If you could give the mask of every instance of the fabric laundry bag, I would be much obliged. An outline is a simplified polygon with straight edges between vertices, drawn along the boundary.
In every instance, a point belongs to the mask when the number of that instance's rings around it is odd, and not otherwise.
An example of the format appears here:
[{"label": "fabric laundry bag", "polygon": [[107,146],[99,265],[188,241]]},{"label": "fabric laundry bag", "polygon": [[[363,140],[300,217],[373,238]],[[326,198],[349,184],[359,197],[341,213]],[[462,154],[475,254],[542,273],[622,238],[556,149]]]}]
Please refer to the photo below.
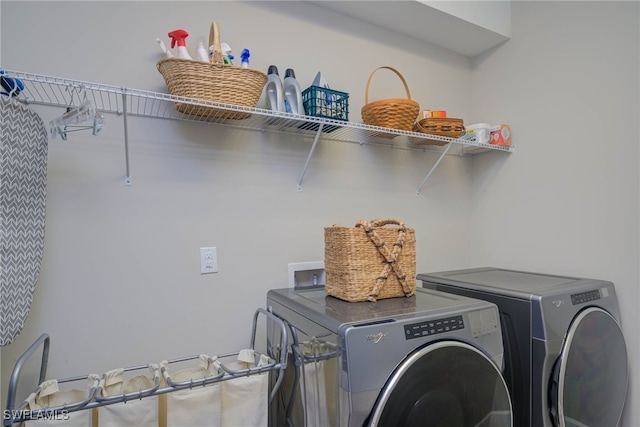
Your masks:
[{"label": "fabric laundry bag", "polygon": [[[268,426],[268,396],[269,388],[268,384],[269,378],[268,372],[243,376],[221,382],[221,400],[222,406],[221,427],[255,427]],[[254,350],[247,349],[239,352],[237,361],[229,364],[223,364],[228,370],[238,371],[268,365],[270,360],[266,355],[261,355],[259,361],[255,361],[256,354]],[[213,362],[220,367],[220,361]]]},{"label": "fabric laundry bag", "polygon": [[[132,398],[122,402],[104,406],[98,408],[98,427],[158,427],[158,396],[149,396],[141,399]],[[108,397],[148,390],[154,388],[154,378],[159,375],[159,367],[155,364],[150,364],[149,369],[153,377],[138,375],[126,380],[123,369],[114,369],[104,374],[101,380],[101,389],[97,401],[101,397]]]},{"label": "fabric laundry bag", "polygon": [[[191,388],[176,391],[166,394],[166,427],[221,427],[221,383],[215,383],[204,386],[195,385]],[[160,365],[168,384],[178,384],[187,381],[195,381],[218,375],[208,355],[199,355],[199,366],[184,368],[173,373],[169,371],[170,364],[164,360]]]},{"label": "fabric laundry bag", "polygon": [[331,421],[336,420],[337,404],[337,396],[335,392],[337,385],[337,363],[335,346],[313,339],[302,344],[302,349],[296,349],[302,352],[302,369],[301,387],[303,398],[303,405],[307,426],[332,426]]},{"label": "fabric laundry bag", "polygon": [[[59,385],[57,380],[49,380],[42,383],[38,388],[36,392],[30,394],[26,401],[27,405],[24,409],[33,411],[43,409],[59,407],[65,405],[77,404],[83,402],[88,403],[92,396],[92,391],[98,387],[99,383],[99,375],[89,375],[87,379],[88,389],[84,390],[76,389],[60,390]],[[44,415],[38,419],[24,422],[24,427],[91,427],[93,422],[91,410],[82,410],[71,412],[64,410],[57,410],[48,415]]]}]

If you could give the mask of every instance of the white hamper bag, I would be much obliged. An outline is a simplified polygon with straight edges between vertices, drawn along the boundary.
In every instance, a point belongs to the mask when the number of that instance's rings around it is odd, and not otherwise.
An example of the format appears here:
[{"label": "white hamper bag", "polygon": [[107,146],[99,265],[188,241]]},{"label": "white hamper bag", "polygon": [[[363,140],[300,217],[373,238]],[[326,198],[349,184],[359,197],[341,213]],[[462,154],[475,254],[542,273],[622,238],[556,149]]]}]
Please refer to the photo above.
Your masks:
[{"label": "white hamper bag", "polygon": [[[99,407],[98,412],[98,427],[158,427],[158,396],[148,396],[141,399],[134,397],[129,398],[122,402]],[[159,381],[159,368],[157,364],[150,364],[149,369],[153,378],[143,375],[139,375],[125,380],[124,369],[114,369],[104,374],[101,383],[101,389],[97,400],[130,393],[140,393],[154,389]]]},{"label": "white hamper bag", "polygon": [[163,361],[160,365],[166,381],[171,385],[178,385],[185,382],[194,382],[193,387],[166,394],[166,427],[221,427],[221,383],[209,384],[205,386],[197,385],[204,382],[206,378],[221,377],[215,368],[208,355],[200,355],[198,367],[190,367],[179,370],[174,373],[170,373],[168,361]]},{"label": "white hamper bag", "polygon": [[[42,383],[35,392],[26,399],[27,405],[25,409],[33,411],[58,407],[65,405],[72,405],[84,402],[85,404],[89,402],[99,384],[99,375],[89,375],[87,379],[88,383],[88,390],[71,389],[67,390],[60,390],[59,385],[57,380],[49,380]],[[35,420],[27,421],[23,424],[27,427],[92,427],[92,410],[82,410],[71,412],[64,410],[57,410],[48,415],[44,415]]]},{"label": "white hamper bag", "polygon": [[337,389],[337,382],[336,351],[335,346],[318,340],[314,339],[302,343],[302,371],[301,386],[306,425],[315,426],[330,426],[330,420],[335,420],[337,411],[337,397],[335,393]]},{"label": "white hamper bag", "polygon": [[[252,374],[248,376],[239,376],[221,383],[222,401],[222,408],[221,427],[266,427],[268,422],[268,385],[269,375],[266,373]],[[259,361],[255,362],[255,350],[248,349],[239,351],[237,362],[222,365],[228,370],[239,371],[268,365],[270,362],[267,356],[261,355]]]}]

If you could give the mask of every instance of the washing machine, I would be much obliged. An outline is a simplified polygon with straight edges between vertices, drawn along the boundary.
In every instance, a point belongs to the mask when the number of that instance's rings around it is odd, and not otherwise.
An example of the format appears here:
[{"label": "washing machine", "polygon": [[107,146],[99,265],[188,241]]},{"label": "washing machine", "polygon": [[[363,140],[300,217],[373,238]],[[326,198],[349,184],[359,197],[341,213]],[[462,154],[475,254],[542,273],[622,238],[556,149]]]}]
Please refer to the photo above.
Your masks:
[{"label": "washing machine", "polygon": [[[437,291],[418,288],[414,297],[385,299],[374,303],[364,302],[350,303],[327,295],[322,288],[280,289],[268,291],[267,308],[286,322],[291,333],[291,369],[286,370],[292,378],[285,380],[273,411],[281,414],[271,415],[272,425],[325,427],[330,426],[369,426],[500,427],[513,425],[510,395],[502,374],[503,350],[498,309],[493,303]],[[267,342],[278,342],[277,328],[268,328]]]},{"label": "washing machine", "polygon": [[512,396],[515,424],[519,426],[550,427],[612,427],[618,425],[624,408],[628,382],[628,365],[626,345],[620,324],[619,308],[613,283],[607,281],[527,272],[488,267],[423,274],[416,276],[426,288],[482,299],[496,304],[500,311],[505,354],[504,376]]}]

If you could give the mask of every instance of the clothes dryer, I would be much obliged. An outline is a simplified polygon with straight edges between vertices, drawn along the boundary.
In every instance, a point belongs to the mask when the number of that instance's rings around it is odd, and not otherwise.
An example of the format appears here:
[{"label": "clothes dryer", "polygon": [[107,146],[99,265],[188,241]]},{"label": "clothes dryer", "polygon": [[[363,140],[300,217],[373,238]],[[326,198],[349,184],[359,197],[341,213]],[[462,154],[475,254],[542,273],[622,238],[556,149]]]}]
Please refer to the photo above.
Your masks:
[{"label": "clothes dryer", "polygon": [[423,287],[486,300],[495,303],[500,311],[505,353],[505,368],[504,373],[513,401],[515,425],[542,427],[613,427],[619,424],[625,402],[628,382],[628,364],[625,340],[620,325],[619,307],[613,283],[600,280],[516,271],[490,267],[422,274],[416,277],[423,282]]},{"label": "clothes dryer", "polygon": [[[501,372],[503,350],[498,309],[493,303],[421,288],[413,297],[385,299],[375,303],[365,302],[350,303],[327,295],[322,287],[298,290],[280,289],[268,291],[267,308],[286,322],[292,334],[291,356],[293,368],[287,370],[294,378],[285,381],[274,411],[280,411],[279,421],[272,420],[273,425],[304,426],[369,426],[500,427],[513,425],[510,397]],[[277,342],[277,328],[268,328],[267,343]]]}]

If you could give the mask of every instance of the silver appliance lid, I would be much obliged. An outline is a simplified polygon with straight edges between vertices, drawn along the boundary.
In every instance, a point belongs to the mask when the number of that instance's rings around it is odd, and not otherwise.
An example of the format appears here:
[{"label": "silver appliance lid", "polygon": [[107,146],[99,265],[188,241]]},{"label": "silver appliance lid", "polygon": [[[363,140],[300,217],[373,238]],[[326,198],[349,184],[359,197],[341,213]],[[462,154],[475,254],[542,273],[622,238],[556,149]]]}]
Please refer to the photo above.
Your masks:
[{"label": "silver appliance lid", "polygon": [[277,302],[336,333],[342,325],[384,321],[390,319],[439,317],[454,313],[459,314],[464,311],[476,310],[489,307],[495,307],[492,303],[434,290],[418,288],[415,295],[408,298],[404,297],[385,299],[374,302],[347,302],[326,294],[323,287],[295,290],[290,288],[270,290],[268,294],[268,300]]},{"label": "silver appliance lid", "polygon": [[566,291],[574,288],[578,289],[589,282],[603,284],[609,283],[604,281],[565,276],[553,275],[487,267],[481,268],[419,274],[416,278],[421,281],[440,283],[482,291],[504,294],[527,299],[534,295],[542,296],[556,293],[560,290]]}]

